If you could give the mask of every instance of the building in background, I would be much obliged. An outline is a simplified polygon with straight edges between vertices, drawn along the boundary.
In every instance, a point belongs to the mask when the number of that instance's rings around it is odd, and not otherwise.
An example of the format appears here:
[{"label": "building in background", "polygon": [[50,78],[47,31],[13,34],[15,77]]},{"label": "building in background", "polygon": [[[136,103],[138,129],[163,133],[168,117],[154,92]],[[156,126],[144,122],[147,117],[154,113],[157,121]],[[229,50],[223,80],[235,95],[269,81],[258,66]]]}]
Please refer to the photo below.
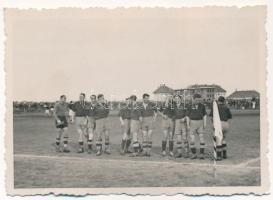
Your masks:
[{"label": "building in background", "polygon": [[153,93],[155,102],[156,101],[165,101],[167,96],[170,95],[172,95],[176,92],[171,88],[169,87],[164,84],[161,84]]},{"label": "building in background", "polygon": [[159,101],[164,101],[166,98],[166,96],[176,94],[181,95],[186,100],[191,100],[193,96],[193,95],[197,93],[201,95],[203,100],[206,101],[210,101],[216,99],[220,96],[226,96],[226,90],[224,90],[221,86],[214,84],[210,85],[206,84],[198,85],[200,84],[191,85],[184,89],[173,89],[169,87],[164,84],[162,84],[153,92],[154,96],[154,100]]},{"label": "building in background", "polygon": [[260,98],[260,94],[257,91],[253,90],[245,90],[243,91],[236,91],[231,94],[227,97],[227,99],[232,100],[252,100],[253,98],[258,99]]},{"label": "building in background", "polygon": [[201,95],[203,100],[206,101],[210,101],[216,99],[218,99],[219,96],[226,96],[226,90],[224,90],[221,86],[214,84],[209,85],[207,84],[194,84],[196,85],[191,85],[188,87],[184,89],[176,89],[175,91],[177,94],[184,95],[187,97],[191,97],[195,94],[197,93]]},{"label": "building in background", "polygon": [[259,109],[260,99],[260,93],[254,90],[244,90],[242,91],[236,91],[231,94],[227,97],[227,100],[230,106],[236,109]]}]

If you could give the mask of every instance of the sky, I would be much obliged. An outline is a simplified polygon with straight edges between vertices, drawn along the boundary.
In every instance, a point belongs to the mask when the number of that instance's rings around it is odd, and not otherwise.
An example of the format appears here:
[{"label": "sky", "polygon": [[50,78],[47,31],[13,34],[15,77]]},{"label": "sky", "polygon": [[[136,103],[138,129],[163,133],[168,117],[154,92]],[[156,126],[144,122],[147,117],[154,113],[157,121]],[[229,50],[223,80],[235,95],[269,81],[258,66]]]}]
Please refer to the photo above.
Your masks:
[{"label": "sky", "polygon": [[169,9],[116,9],[112,10],[102,9],[70,9],[44,10],[40,11],[8,9],[5,16],[6,21],[7,49],[6,61],[10,79],[8,83],[12,90],[13,100],[49,101],[58,99],[61,94],[66,94],[69,100],[78,99],[79,93],[84,92],[88,95],[102,93],[109,99],[122,99],[132,94],[136,94],[140,97],[144,92],[151,93],[162,83],[174,89],[184,88],[192,84],[217,84],[223,87],[229,94],[236,90],[243,90],[252,89],[260,91],[264,82],[262,79],[265,67],[265,32],[264,28],[265,16],[265,6],[260,6],[239,9],[235,7],[216,7]]}]

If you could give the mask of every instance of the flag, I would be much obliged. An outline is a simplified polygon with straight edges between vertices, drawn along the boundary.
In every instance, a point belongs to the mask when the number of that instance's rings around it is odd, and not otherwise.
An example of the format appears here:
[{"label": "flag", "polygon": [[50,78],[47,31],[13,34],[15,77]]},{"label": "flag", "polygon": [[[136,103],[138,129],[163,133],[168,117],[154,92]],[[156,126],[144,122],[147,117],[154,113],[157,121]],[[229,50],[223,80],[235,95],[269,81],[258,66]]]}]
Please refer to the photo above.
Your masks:
[{"label": "flag", "polygon": [[221,123],[219,113],[218,106],[216,101],[213,101],[213,120],[214,134],[214,138],[213,136],[214,142],[214,157],[216,160],[217,156],[217,148],[221,146],[222,146],[223,136]]}]

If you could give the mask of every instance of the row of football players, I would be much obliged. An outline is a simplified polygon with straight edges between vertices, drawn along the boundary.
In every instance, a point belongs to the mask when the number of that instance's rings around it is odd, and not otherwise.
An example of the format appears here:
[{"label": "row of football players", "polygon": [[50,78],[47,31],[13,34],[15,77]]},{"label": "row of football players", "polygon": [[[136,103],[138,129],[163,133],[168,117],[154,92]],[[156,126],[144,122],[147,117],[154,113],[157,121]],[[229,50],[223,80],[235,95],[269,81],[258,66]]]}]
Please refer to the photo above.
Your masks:
[{"label": "row of football players", "polygon": [[[137,103],[137,98],[134,94],[126,100],[126,105],[121,107],[119,113],[119,117],[123,133],[121,145],[121,154],[130,153],[130,156],[151,156],[152,142],[152,137],[156,118],[158,114],[162,116],[162,130],[163,134],[162,145],[162,156],[166,156],[167,142],[169,145],[168,152],[170,156],[181,157],[196,159],[198,154],[196,145],[197,137],[199,137],[199,158],[204,160],[205,146],[205,142],[204,133],[207,122],[207,115],[205,107],[201,102],[201,95],[195,94],[193,98],[193,105],[187,108],[182,101],[180,96],[170,96],[164,104],[160,108],[150,101],[148,94],[143,94],[143,98],[141,103]],[[99,156],[103,153],[110,154],[109,127],[110,122],[108,116],[109,112],[109,108],[102,94],[97,95],[91,95],[90,102],[85,101],[85,94],[81,93],[78,101],[72,104],[66,104],[66,95],[62,95],[59,102],[55,105],[54,114],[56,121],[56,126],[58,130],[58,134],[56,140],[57,151],[60,151],[60,140],[63,134],[64,152],[69,152],[67,146],[68,142],[67,127],[68,127],[67,112],[69,109],[73,111],[74,115],[70,116],[71,123],[75,121],[79,138],[79,148],[78,153],[84,153],[84,138],[87,138],[88,149],[88,153],[92,153],[92,146],[94,135],[96,133],[96,155]],[[224,97],[219,97],[218,102],[219,111],[224,137],[222,143],[223,145],[217,147],[217,159],[220,160],[227,157],[226,150],[226,143],[225,136],[229,128],[228,120],[232,117],[230,111],[225,105],[225,101]],[[176,141],[176,154],[174,155],[174,138]],[[133,153],[128,150],[132,141]],[[103,140],[104,138],[104,150],[102,152]],[[138,140],[141,132],[142,140]],[[210,116],[214,113],[211,111]]]}]

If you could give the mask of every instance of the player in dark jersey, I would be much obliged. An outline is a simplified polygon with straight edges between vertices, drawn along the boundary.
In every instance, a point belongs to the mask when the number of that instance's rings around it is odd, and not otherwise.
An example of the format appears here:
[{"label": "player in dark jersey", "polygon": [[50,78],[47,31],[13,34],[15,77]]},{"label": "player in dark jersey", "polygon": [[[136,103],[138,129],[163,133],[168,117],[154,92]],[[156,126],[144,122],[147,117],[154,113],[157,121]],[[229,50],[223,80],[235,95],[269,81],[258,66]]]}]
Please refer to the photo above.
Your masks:
[{"label": "player in dark jersey", "polygon": [[180,96],[177,95],[175,98],[174,113],[173,119],[175,120],[175,133],[177,141],[176,140],[177,148],[177,154],[174,156],[177,158],[181,158],[182,156],[182,147],[184,150],[184,157],[187,158],[189,157],[189,147],[188,143],[187,130],[189,126],[189,120],[187,116],[187,111],[186,107],[182,101]]},{"label": "player in dark jersey", "polygon": [[[217,153],[217,160],[221,160],[222,158],[226,159],[227,157],[227,147],[226,136],[229,130],[229,120],[232,119],[232,115],[229,108],[227,106],[225,102],[225,98],[222,96],[221,95],[218,99],[218,109],[221,122],[223,136],[222,145],[216,149]],[[213,117],[213,106],[212,108],[209,116]]]},{"label": "player in dark jersey", "polygon": [[146,156],[151,156],[152,142],[152,135],[154,127],[155,120],[157,115],[157,109],[155,104],[149,100],[150,95],[148,94],[143,94],[143,101],[140,107],[142,118],[141,128],[143,133],[143,155]]},{"label": "player in dark jersey", "polygon": [[93,139],[96,123],[95,117],[96,113],[96,106],[97,104],[96,99],[96,95],[91,95],[90,98],[91,101],[89,102],[87,108],[88,106],[88,112],[87,114],[88,118],[87,127],[87,131],[88,135],[87,135],[88,153],[90,154],[92,153],[92,149]]},{"label": "player in dark jersey", "polygon": [[96,144],[97,150],[96,156],[100,156],[102,152],[102,143],[103,137],[102,139],[103,135],[105,140],[104,139],[105,146],[104,153],[109,154],[110,154],[110,144],[109,125],[108,117],[109,113],[109,107],[106,100],[104,99],[104,95],[102,94],[100,94],[97,96],[98,100],[96,106],[96,130],[97,140]]},{"label": "player in dark jersey", "polygon": [[[79,96],[79,101],[75,102],[74,104],[70,106],[71,110],[75,113],[75,116],[76,128],[79,135],[79,139],[78,140],[79,146],[78,153],[83,153],[84,151],[84,136],[87,137],[88,135],[87,131],[88,129],[87,124],[88,126],[88,114],[89,110],[88,108],[88,104],[85,100],[85,94],[83,93],[82,92]],[[73,119],[72,121],[74,121]]]},{"label": "player in dark jersey", "polygon": [[126,103],[125,105],[121,105],[121,108],[119,112],[119,119],[121,124],[122,132],[123,136],[122,134],[121,152],[121,155],[124,155],[125,153],[129,153],[128,149],[130,145],[131,141],[130,126],[131,117],[130,98],[126,98]]},{"label": "player in dark jersey", "polygon": [[141,147],[140,143],[139,138],[140,122],[142,121],[142,115],[140,107],[137,103],[136,101],[137,97],[134,95],[133,94],[130,98],[130,100],[132,103],[132,105],[130,115],[130,130],[132,135],[133,147],[133,152],[130,156],[134,157],[140,155]]},{"label": "player in dark jersey", "polygon": [[174,143],[173,140],[174,118],[173,120],[174,114],[174,109],[173,96],[168,96],[166,100],[162,106],[161,106],[159,114],[163,117],[162,122],[163,136],[162,143],[162,156],[166,156],[166,152],[167,142],[169,139],[169,155],[172,156],[174,155],[173,152]]},{"label": "player in dark jersey", "polygon": [[55,104],[54,111],[54,115],[56,127],[58,129],[58,133],[56,137],[56,150],[57,152],[61,152],[60,145],[60,141],[63,135],[63,152],[70,152],[70,150],[68,148],[68,135],[67,131],[68,127],[68,114],[69,110],[68,105],[66,102],[66,97],[65,95],[61,95],[60,97],[60,101]]},{"label": "player in dark jersey", "polygon": [[195,135],[199,137],[200,145],[200,152],[199,156],[200,159],[204,159],[205,143],[204,135],[204,131],[206,127],[206,110],[205,106],[201,102],[202,99],[200,94],[194,94],[193,99],[193,103],[192,107],[188,110],[188,116],[190,120],[190,147],[192,155],[191,159],[196,159],[197,157],[196,144],[196,139]]}]

